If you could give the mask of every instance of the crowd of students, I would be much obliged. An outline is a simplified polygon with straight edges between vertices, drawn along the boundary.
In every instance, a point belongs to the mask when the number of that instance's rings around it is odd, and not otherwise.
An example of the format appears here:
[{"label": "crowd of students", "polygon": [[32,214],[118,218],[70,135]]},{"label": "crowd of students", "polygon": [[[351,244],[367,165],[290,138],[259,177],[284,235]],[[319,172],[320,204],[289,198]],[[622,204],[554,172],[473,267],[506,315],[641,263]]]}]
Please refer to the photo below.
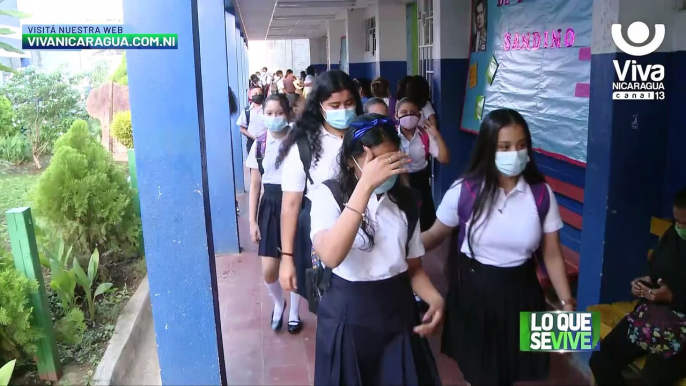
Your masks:
[{"label": "crowd of students", "polygon": [[[298,310],[303,297],[308,301],[309,309],[317,314],[315,385],[439,385],[441,381],[426,337],[443,324],[442,351],[456,361],[466,381],[473,385],[510,385],[518,381],[546,379],[549,368],[549,354],[519,351],[519,312],[547,310],[544,295],[536,275],[537,264],[545,266],[563,310],[572,311],[576,305],[567,280],[559,234],[563,225],[555,197],[533,159],[531,134],[524,118],[516,110],[497,109],[484,116],[467,171],[446,193],[436,210],[431,193],[431,162],[449,163],[450,153],[440,133],[431,101],[428,82],[418,75],[400,80],[394,96],[386,79],[352,79],[345,73],[334,69],[315,76],[311,67],[301,82],[303,93],[290,93],[285,80],[274,94],[264,84],[274,84],[263,68],[262,77],[254,75],[250,91],[251,103],[236,122],[249,140],[247,166],[251,171],[249,218],[251,239],[258,244],[265,284],[273,301],[272,330],[281,330],[287,306],[283,291],[290,291],[288,333],[297,334],[304,328]],[[423,270],[420,257],[454,235],[454,255],[449,256],[449,290],[444,300]],[[607,373],[604,379],[617,380],[616,373]],[[676,240],[684,241],[683,229]]]}]

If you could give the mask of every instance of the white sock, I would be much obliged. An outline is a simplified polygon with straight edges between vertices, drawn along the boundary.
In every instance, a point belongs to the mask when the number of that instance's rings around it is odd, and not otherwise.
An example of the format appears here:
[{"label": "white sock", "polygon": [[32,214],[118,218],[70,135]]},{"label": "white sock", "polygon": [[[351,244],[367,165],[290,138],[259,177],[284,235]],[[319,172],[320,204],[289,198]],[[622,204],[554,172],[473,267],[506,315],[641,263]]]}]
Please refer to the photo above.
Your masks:
[{"label": "white sock", "polygon": [[289,322],[298,321],[300,320],[299,314],[299,310],[300,304],[302,297],[296,293],[291,291],[290,296],[290,303],[289,318]]},{"label": "white sock", "polygon": [[268,289],[270,296],[274,303],[274,307],[273,320],[278,321],[282,316],[284,310],[284,306],[283,291],[281,286],[278,280],[273,283],[265,283]]}]

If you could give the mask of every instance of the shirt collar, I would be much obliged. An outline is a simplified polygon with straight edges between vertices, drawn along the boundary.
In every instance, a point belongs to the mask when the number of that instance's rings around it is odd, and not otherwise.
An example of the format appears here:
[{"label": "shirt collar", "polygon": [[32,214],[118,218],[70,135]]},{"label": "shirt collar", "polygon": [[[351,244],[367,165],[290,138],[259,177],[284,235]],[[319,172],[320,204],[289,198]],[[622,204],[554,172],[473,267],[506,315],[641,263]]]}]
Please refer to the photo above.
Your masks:
[{"label": "shirt collar", "polygon": [[322,133],[322,135],[331,137],[342,141],[342,137],[335,135],[327,131],[323,125],[321,127],[320,125],[320,130]]},{"label": "shirt collar", "polygon": [[522,193],[526,193],[528,189],[530,189],[524,178],[520,174],[520,178],[519,176],[517,183],[514,188],[514,190]]},{"label": "shirt collar", "polygon": [[251,110],[253,111],[257,111],[261,109],[263,107],[260,105],[256,105],[252,103],[251,104]]}]

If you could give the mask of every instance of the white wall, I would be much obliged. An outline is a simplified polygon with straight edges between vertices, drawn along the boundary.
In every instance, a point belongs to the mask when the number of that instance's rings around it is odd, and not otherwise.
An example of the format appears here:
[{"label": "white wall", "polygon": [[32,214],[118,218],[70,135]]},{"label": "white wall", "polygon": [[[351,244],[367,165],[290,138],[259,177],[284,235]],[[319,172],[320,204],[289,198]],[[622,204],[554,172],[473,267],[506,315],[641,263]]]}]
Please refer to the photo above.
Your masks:
[{"label": "white wall", "polygon": [[471,32],[471,1],[439,0],[434,0],[434,45],[433,51],[434,59],[464,59],[469,57],[469,53]]},{"label": "white wall", "polygon": [[611,38],[611,25],[617,23],[622,25],[623,34],[626,40],[626,31],[630,24],[637,21],[647,24],[651,32],[651,38],[654,34],[654,24],[665,24],[666,34],[664,41],[657,52],[667,52],[686,49],[686,11],[677,11],[677,0],[620,0],[593,0],[593,41],[592,50],[593,54],[612,53],[619,51]]},{"label": "white wall", "polygon": [[249,65],[248,72],[251,74],[263,67],[267,67],[271,74],[281,69],[284,73],[288,69],[292,69],[296,74],[304,70],[310,63],[310,41],[307,39],[298,39],[296,40],[254,40],[249,41],[250,50],[248,50],[249,60]]},{"label": "white wall", "polygon": [[345,30],[346,28],[344,20],[336,20],[328,22],[327,34],[329,50],[328,56],[330,65],[338,65],[340,61],[341,39],[345,34]]},{"label": "white wall", "polygon": [[351,9],[346,12],[346,38],[348,58],[348,63],[360,63],[365,61],[365,33],[364,28],[365,10],[359,9]]},{"label": "white wall", "polygon": [[310,49],[310,64],[327,64],[327,54],[326,42],[327,36],[322,37],[309,39]]},{"label": "white wall", "polygon": [[377,13],[377,57],[379,61],[407,61],[406,24],[406,5],[393,0],[379,0],[378,8],[384,10]]}]

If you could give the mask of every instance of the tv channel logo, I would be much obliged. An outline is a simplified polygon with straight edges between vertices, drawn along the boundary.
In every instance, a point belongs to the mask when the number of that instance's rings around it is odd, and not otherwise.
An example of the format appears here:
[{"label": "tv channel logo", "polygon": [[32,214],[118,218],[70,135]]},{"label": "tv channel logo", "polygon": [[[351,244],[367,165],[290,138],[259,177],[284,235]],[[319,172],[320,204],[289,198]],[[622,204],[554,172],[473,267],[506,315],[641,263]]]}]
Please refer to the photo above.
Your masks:
[{"label": "tv channel logo", "polygon": [[570,312],[555,311],[551,312],[520,312],[520,351],[559,352],[574,352],[593,351],[600,339],[600,314],[596,312]]},{"label": "tv channel logo", "polygon": [[[613,82],[613,100],[660,100],[665,99],[664,84],[664,66],[659,64],[640,65],[636,60],[628,60],[621,64],[617,59],[613,61],[619,82]],[[655,24],[655,35],[651,41],[644,45],[636,46],[647,41],[650,35],[650,29],[645,23],[638,21],[628,26],[627,35],[631,45],[624,39],[621,24],[613,24],[611,28],[611,34],[614,42],[620,50],[632,56],[640,57],[648,55],[656,51],[663,42],[666,34],[665,24]]]}]

